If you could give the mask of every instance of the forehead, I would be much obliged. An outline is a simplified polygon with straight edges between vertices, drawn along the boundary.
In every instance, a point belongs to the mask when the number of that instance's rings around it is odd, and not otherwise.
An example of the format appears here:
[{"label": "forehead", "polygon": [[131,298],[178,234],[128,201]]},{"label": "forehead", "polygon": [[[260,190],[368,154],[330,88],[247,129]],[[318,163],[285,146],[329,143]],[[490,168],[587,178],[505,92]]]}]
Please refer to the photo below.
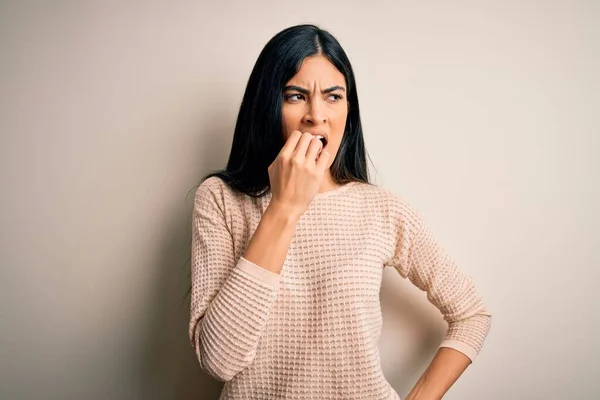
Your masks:
[{"label": "forehead", "polygon": [[330,86],[337,85],[344,86],[345,82],[345,77],[326,57],[319,55],[304,59],[298,72],[288,83],[290,83],[307,86],[311,86],[316,83],[326,86]]}]

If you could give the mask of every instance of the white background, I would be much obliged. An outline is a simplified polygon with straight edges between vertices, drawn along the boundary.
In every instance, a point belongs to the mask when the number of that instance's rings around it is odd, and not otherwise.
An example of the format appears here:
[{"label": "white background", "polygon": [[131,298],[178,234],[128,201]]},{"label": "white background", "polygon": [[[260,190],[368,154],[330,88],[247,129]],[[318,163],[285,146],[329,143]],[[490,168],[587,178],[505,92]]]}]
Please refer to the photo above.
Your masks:
[{"label": "white background", "polygon": [[[593,1],[552,1],[357,2],[335,1],[219,2],[78,2],[4,1],[0,6],[0,308],[0,399],[217,399],[221,385],[201,372],[187,338],[188,304],[182,301],[188,287],[191,202],[194,188],[208,171],[225,167],[236,116],[251,68],[267,40],[286,26],[311,21],[332,32],[345,48],[356,73],[366,144],[374,166],[374,181],[397,192],[422,211],[442,245],[477,284],[493,314],[493,326],[483,351],[445,399],[596,399],[600,390],[599,231],[600,137],[600,3]],[[445,327],[440,315],[414,287],[387,268],[382,291],[384,326],[380,344],[385,375],[404,398],[434,353]]]}]

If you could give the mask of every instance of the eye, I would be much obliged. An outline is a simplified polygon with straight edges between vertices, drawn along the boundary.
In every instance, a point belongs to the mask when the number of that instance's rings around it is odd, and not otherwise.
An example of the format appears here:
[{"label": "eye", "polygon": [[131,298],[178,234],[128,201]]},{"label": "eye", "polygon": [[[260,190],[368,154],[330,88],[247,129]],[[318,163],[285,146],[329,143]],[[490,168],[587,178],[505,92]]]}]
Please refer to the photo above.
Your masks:
[{"label": "eye", "polygon": [[339,94],[332,94],[328,97],[331,98],[333,98],[332,102],[337,102],[342,99],[343,99],[343,96]]},{"label": "eye", "polygon": [[298,100],[304,99],[304,96],[302,94],[296,93],[292,93],[294,94],[285,94],[284,97],[285,100],[293,102],[300,101]]}]

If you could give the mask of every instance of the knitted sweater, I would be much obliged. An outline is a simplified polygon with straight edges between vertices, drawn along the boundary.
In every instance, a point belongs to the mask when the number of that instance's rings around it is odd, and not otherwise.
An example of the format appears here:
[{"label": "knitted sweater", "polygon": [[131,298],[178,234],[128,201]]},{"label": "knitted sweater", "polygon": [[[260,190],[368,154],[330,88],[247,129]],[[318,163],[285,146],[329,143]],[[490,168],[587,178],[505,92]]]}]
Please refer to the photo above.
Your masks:
[{"label": "knitted sweater", "polygon": [[317,194],[299,220],[281,272],[277,274],[245,260],[243,254],[271,199],[271,192],[262,198],[254,198],[234,191],[216,176],[204,181],[196,191],[193,216],[191,274],[192,284],[189,332],[191,343],[202,367],[208,374],[225,383],[219,400],[258,399],[322,399],[400,399],[382,373],[378,344],[382,323],[379,294],[384,266],[392,267],[426,293],[429,301],[439,309],[448,324],[448,330],[440,346],[454,348],[474,360],[482,346],[491,324],[491,317],[470,279],[462,273],[435,240],[420,213],[399,196],[381,186],[358,182],[349,183],[330,191]]}]

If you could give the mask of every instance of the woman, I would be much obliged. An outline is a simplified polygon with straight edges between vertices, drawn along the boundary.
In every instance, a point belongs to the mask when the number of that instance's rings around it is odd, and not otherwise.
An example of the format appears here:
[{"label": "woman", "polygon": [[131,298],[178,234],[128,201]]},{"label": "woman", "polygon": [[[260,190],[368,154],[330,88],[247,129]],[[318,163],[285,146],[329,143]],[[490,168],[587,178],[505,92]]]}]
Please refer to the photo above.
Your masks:
[{"label": "woman", "polygon": [[236,125],[227,169],[207,175],[196,191],[193,222],[191,314],[189,328],[191,342],[203,369],[225,384],[220,399],[400,399],[382,374],[378,345],[382,321],[379,296],[383,267],[390,266],[427,293],[429,301],[439,308],[450,327],[435,357],[406,399],[440,399],[481,350],[492,319],[470,280],[457,267],[435,241],[418,211],[390,191],[369,182],[355,79],[349,60],[337,40],[328,32],[307,24],[284,29],[270,40],[260,54],[248,81]]}]

